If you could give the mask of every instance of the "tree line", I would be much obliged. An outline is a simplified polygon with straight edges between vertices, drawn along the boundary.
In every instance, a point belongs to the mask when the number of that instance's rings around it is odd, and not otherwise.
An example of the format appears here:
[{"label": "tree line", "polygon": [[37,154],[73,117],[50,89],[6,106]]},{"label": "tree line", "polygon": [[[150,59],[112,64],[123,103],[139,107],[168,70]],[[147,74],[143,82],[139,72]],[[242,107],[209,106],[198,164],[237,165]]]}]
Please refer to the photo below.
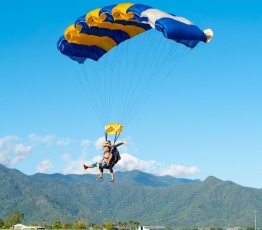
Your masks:
[{"label": "tree line", "polygon": [[[116,223],[110,222],[106,222],[101,225],[97,225],[93,223],[87,223],[89,222],[84,220],[80,218],[79,219],[72,223],[68,223],[57,220],[56,220],[51,224],[53,225],[48,225],[46,224],[46,220],[44,219],[42,223],[40,223],[34,222],[29,225],[34,226],[41,226],[47,229],[86,229],[91,228],[94,230],[103,230],[101,229],[111,230],[115,228],[117,228],[121,230],[137,230],[139,226],[140,222],[131,220],[125,222],[119,221]],[[24,214],[23,213],[16,210],[9,214],[6,220],[0,218],[0,228],[3,229],[8,229],[14,225],[21,223],[19,224],[21,224],[24,218]]]},{"label": "tree line", "polygon": [[[131,220],[122,222],[123,221],[119,221],[116,223],[110,222],[106,222],[101,225],[97,225],[93,223],[87,223],[89,222],[84,220],[80,218],[79,219],[72,223],[68,223],[57,220],[56,220],[51,224],[53,225],[47,225],[45,220],[45,218],[41,224],[40,224],[36,222],[31,223],[31,226],[41,226],[47,229],[87,229],[91,228],[94,230],[112,230],[116,228],[120,230],[138,230],[140,223],[136,221]],[[16,210],[9,214],[6,220],[0,218],[0,229],[10,229],[12,226],[20,223],[21,224],[24,218],[24,214],[23,213]],[[211,227],[207,228],[181,228],[177,230],[225,230],[225,226],[224,228],[220,227],[214,228],[216,227]],[[241,228],[238,230],[262,230],[261,228],[247,227],[249,228]],[[167,230],[173,230],[173,228],[167,228]]]}]

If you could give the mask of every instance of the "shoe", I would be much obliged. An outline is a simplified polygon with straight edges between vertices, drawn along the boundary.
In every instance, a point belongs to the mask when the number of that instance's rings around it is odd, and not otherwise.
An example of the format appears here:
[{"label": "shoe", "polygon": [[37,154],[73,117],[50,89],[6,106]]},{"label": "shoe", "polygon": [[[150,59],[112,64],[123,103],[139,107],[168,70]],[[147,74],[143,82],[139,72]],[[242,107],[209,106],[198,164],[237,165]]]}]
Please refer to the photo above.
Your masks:
[{"label": "shoe", "polygon": [[95,180],[102,180],[104,178],[101,177],[99,177]]},{"label": "shoe", "polygon": [[84,170],[88,169],[88,165],[87,167],[84,163],[82,166]]},{"label": "shoe", "polygon": [[115,180],[111,180],[110,183],[113,183],[114,181]]}]

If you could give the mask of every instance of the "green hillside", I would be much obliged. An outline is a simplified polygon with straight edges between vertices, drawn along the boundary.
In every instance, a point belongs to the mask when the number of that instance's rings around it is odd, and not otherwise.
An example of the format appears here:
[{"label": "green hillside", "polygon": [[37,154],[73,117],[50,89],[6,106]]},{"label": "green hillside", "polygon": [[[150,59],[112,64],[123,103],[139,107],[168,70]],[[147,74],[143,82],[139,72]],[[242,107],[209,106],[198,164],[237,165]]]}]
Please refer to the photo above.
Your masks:
[{"label": "green hillside", "polygon": [[[133,220],[138,221],[143,225],[160,225],[174,227],[184,227],[239,226],[246,227],[253,226],[253,210],[262,210],[262,190],[258,189],[243,187],[228,181],[222,181],[214,177],[208,177],[205,181],[182,179],[170,177],[159,177],[138,171],[116,173],[116,180],[115,184],[109,184],[109,175],[106,174],[103,181],[95,181],[96,175],[87,174],[83,175],[39,174],[28,176],[16,170],[6,168],[0,164],[0,218],[5,219],[10,212],[17,210],[25,214],[24,223],[40,222],[44,219],[50,224],[55,220],[67,222],[73,222],[81,217],[91,223],[101,224],[108,221],[116,222]],[[258,220],[257,225],[261,226]]]}]

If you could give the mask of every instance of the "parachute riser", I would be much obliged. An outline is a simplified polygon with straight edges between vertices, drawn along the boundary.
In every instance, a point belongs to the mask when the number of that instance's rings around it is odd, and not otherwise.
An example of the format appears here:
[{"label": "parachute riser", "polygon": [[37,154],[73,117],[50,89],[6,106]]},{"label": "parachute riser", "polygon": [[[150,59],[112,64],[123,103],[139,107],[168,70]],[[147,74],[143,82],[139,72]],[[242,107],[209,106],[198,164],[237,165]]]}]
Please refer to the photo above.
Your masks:
[{"label": "parachute riser", "polygon": [[115,143],[120,135],[120,132],[119,134],[115,134],[113,145],[115,145]]},{"label": "parachute riser", "polygon": [[[114,146],[116,142],[120,135],[120,132],[119,134],[115,134],[114,139],[112,146]],[[108,137],[106,131],[105,134],[105,141],[109,140],[106,138]],[[112,152],[112,147],[111,150],[110,152]]]}]

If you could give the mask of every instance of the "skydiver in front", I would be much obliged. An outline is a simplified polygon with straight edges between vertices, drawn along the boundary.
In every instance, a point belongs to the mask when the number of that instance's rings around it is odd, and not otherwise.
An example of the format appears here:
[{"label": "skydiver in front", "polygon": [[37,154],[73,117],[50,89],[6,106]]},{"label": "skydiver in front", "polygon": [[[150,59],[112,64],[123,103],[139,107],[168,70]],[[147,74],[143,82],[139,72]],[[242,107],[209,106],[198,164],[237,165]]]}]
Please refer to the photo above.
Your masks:
[{"label": "skydiver in front", "polygon": [[105,150],[103,156],[100,161],[92,164],[88,166],[87,167],[84,163],[83,166],[84,170],[85,170],[89,168],[93,168],[97,167],[98,169],[102,168],[101,169],[109,167],[109,163],[112,158],[111,148],[108,145],[106,148],[105,146]]}]

